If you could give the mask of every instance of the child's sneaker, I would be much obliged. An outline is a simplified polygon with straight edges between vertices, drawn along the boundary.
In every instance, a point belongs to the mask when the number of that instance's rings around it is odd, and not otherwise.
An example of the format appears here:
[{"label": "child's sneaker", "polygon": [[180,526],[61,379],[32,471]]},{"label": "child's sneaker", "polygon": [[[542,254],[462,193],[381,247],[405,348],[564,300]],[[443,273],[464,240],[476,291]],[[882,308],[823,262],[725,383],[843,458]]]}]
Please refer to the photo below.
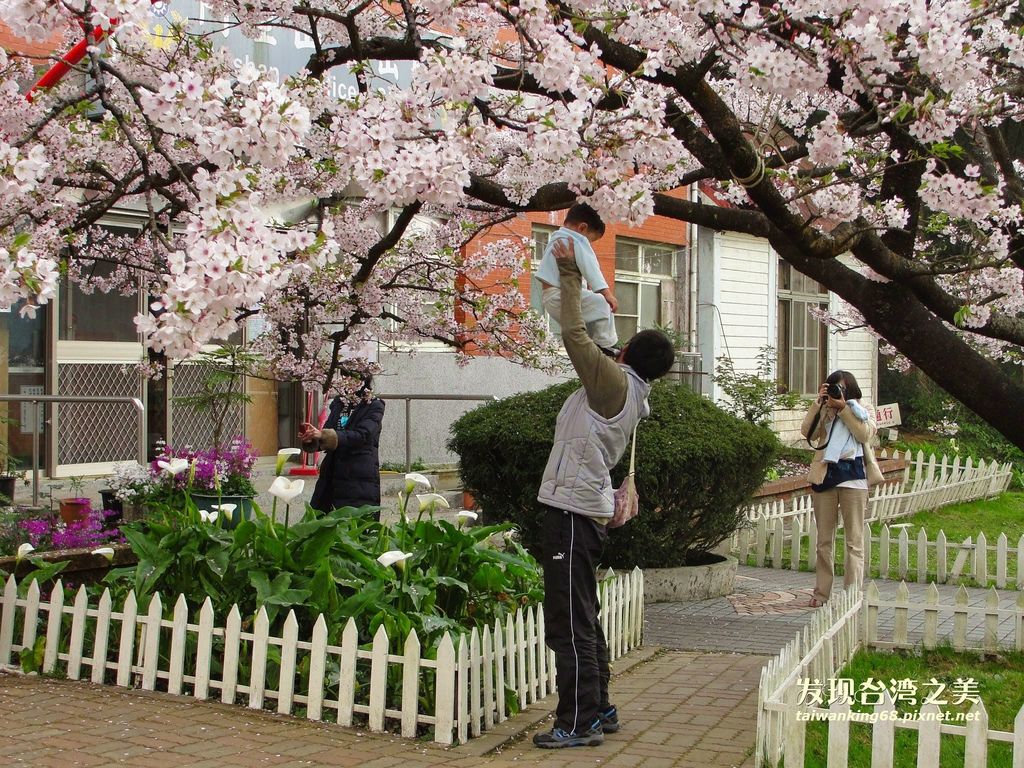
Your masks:
[{"label": "child's sneaker", "polygon": [[556,726],[551,731],[536,734],[532,739],[536,747],[549,749],[584,746],[597,746],[603,743],[603,734],[600,716],[591,725],[587,730],[579,734],[566,731]]},{"label": "child's sneaker", "polygon": [[601,723],[603,733],[614,733],[618,731],[620,727],[616,706],[612,705],[606,710],[597,714]]}]

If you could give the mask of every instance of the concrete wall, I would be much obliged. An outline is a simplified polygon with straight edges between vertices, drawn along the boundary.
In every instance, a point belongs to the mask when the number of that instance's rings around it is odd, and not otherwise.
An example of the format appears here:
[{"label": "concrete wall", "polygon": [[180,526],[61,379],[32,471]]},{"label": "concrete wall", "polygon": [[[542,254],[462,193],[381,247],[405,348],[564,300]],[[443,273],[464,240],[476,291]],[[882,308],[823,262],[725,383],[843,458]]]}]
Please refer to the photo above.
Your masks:
[{"label": "concrete wall", "polygon": [[[405,402],[397,399],[387,400],[387,394],[474,394],[502,397],[526,391],[534,391],[568,379],[568,375],[554,376],[519,366],[497,357],[476,357],[466,367],[458,367],[454,353],[430,350],[414,354],[381,352],[379,361],[384,371],[375,378],[375,386],[387,402],[380,447],[381,462],[405,462]],[[445,448],[451,424],[464,412],[478,406],[479,402],[412,401],[411,406],[411,455],[414,462],[419,458],[429,465],[457,463],[457,457]]]}]

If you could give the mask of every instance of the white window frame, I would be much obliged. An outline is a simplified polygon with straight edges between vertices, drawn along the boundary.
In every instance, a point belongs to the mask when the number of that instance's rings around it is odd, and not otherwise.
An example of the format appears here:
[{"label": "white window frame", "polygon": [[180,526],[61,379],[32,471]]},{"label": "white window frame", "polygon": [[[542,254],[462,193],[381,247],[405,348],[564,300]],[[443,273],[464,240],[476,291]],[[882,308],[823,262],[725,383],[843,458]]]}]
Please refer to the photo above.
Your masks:
[{"label": "white window frame", "polygon": [[[550,236],[558,230],[559,226],[535,223],[531,223],[531,231],[530,235],[531,245],[530,274],[531,278],[530,285],[530,307],[544,319],[549,333],[560,336],[560,327],[557,321],[553,320],[544,308],[541,299],[541,293],[542,289],[536,276],[544,251],[550,241]],[[538,238],[539,234],[547,235],[542,246]]]},{"label": "white window frame", "polygon": [[[674,327],[674,295],[677,261],[680,246],[662,242],[642,240],[637,238],[616,237],[615,294],[619,298],[619,285],[635,285],[637,294],[637,313],[626,314],[622,312],[621,305],[616,317],[634,319],[634,330],[625,336],[626,338],[641,329],[640,320],[644,313],[643,285],[656,286],[659,292],[656,324],[667,327]],[[621,269],[618,262],[618,248],[620,244],[637,246],[637,270]],[[668,273],[654,272],[650,269],[645,269],[647,255],[652,253],[666,254],[670,262],[670,269]],[[620,332],[620,342],[625,334]]]},{"label": "white window frame", "polygon": [[[778,277],[776,296],[777,305],[776,368],[780,387],[793,394],[812,396],[816,395],[818,386],[828,372],[829,347],[827,329],[809,317],[807,310],[810,304],[828,310],[830,298],[828,291],[815,281],[803,275],[780,258],[777,271],[790,270],[790,288],[784,288],[780,273]],[[808,388],[806,357],[807,353],[815,353],[817,363],[813,386]],[[797,320],[804,323],[804,345],[795,346],[795,324]],[[794,360],[800,352],[804,360],[797,387]],[[816,345],[808,345],[808,329],[818,326],[815,336]],[[793,287],[798,280],[806,285]],[[798,304],[803,306],[802,312],[796,308]],[[806,284],[809,280],[811,287]],[[784,332],[787,338],[783,339]]]}]

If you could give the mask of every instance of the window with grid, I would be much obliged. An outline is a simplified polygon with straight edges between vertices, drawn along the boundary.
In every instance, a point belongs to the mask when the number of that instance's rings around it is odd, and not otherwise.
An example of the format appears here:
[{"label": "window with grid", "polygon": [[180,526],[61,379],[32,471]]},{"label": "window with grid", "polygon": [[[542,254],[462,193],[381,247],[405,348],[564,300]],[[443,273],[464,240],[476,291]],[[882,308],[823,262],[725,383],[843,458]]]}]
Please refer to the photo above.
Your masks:
[{"label": "window with grid", "polygon": [[673,321],[670,309],[674,291],[673,284],[675,255],[679,247],[674,245],[621,238],[616,238],[615,247],[616,266],[615,285],[615,294],[619,304],[615,319],[616,329],[620,342],[628,339],[638,331],[661,325],[671,325]]},{"label": "window with grid", "polygon": [[789,392],[811,395],[816,394],[821,383],[827,375],[827,327],[812,317],[809,310],[815,307],[828,310],[828,291],[815,281],[793,269],[790,265],[780,260],[778,264],[778,323],[777,344],[778,360],[777,373],[780,386]]}]

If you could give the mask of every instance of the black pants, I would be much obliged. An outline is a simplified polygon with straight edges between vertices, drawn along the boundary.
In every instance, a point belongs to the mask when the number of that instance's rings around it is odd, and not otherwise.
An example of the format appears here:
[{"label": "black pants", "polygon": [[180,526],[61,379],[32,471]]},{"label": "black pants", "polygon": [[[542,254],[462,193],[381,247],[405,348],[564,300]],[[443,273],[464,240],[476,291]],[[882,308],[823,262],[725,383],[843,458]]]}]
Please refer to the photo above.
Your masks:
[{"label": "black pants", "polygon": [[609,663],[606,642],[598,617],[599,607],[596,578],[596,568],[607,538],[606,528],[583,516],[549,507],[544,520],[543,541],[544,599],[546,642],[556,655],[556,683],[558,694],[556,726],[570,732],[582,733],[588,729],[599,712],[608,708]]}]

